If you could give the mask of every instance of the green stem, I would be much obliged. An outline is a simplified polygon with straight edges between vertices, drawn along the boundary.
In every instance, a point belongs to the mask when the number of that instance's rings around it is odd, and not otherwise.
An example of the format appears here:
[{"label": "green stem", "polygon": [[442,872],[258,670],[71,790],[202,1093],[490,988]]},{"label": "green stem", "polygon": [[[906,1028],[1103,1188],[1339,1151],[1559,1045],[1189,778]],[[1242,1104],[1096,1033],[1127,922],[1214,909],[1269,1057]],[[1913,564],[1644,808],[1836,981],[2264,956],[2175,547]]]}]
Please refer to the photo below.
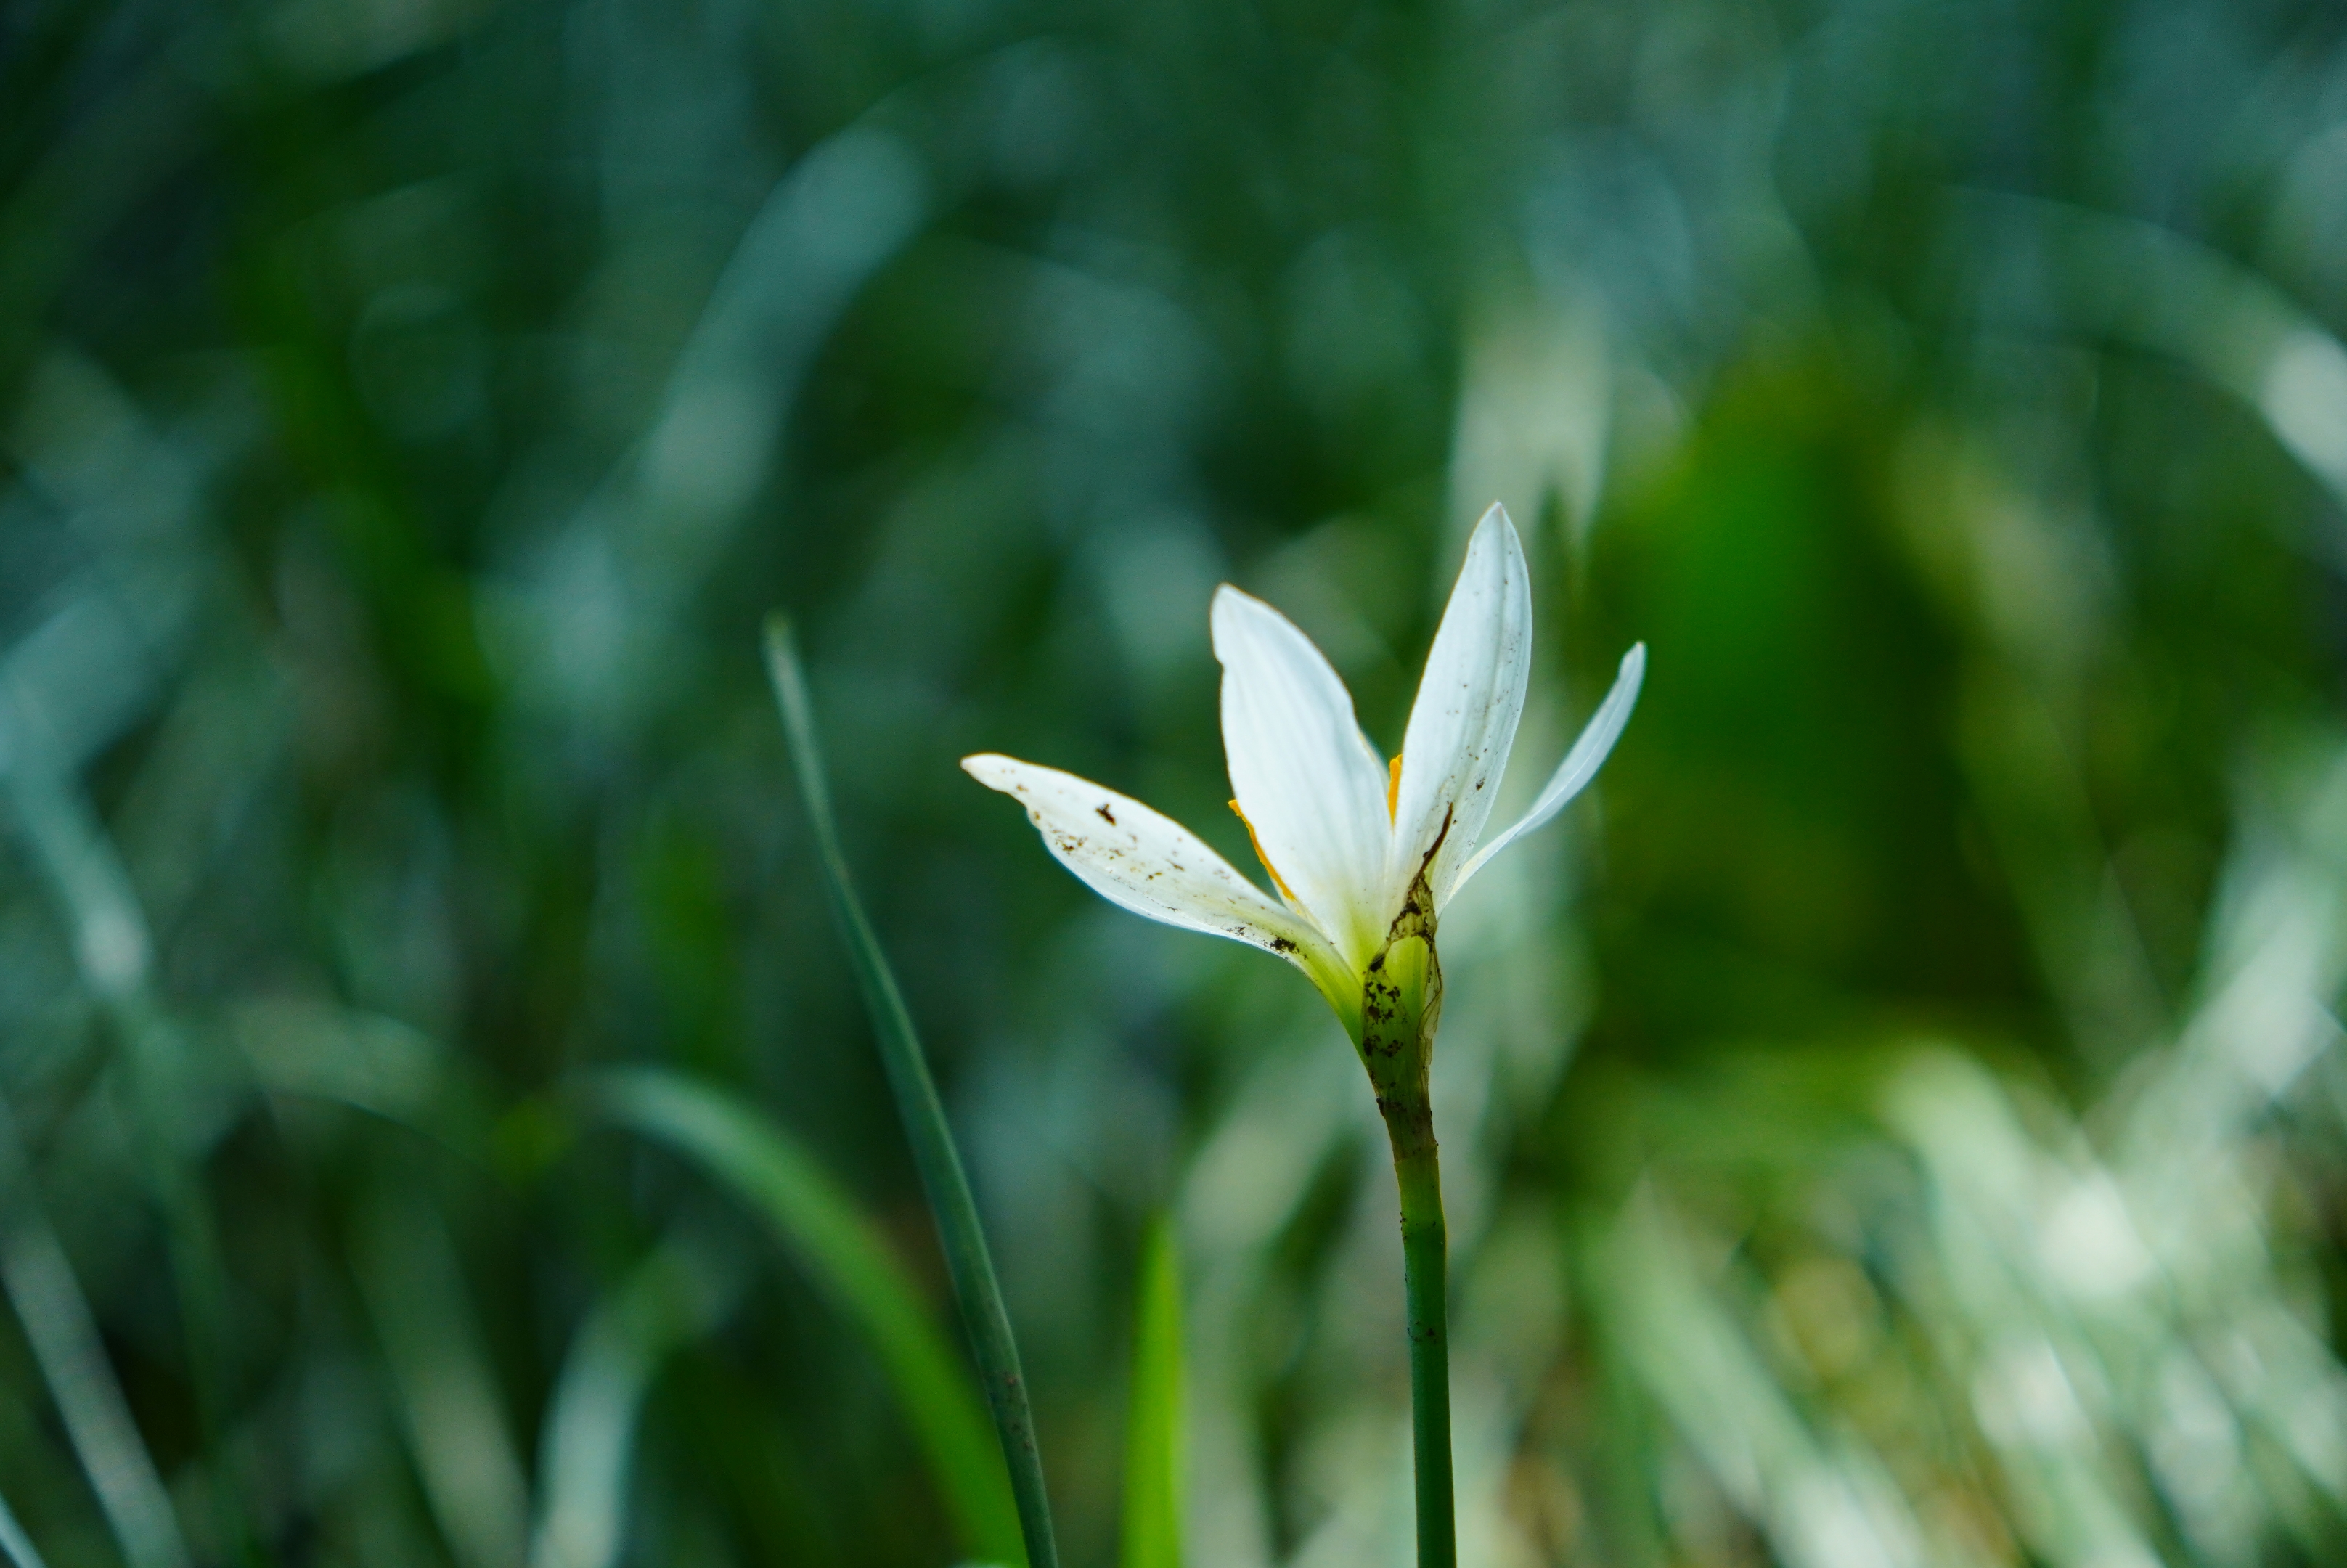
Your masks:
[{"label": "green stem", "polygon": [[861,990],[874,1022],[883,1063],[931,1211],[1005,1457],[1030,1568],[1059,1568],[1052,1524],[1030,1402],[1012,1330],[969,1182],[906,1004],[854,889],[833,816],[809,698],[786,620],[774,615],[765,628],[768,665],[798,782],[815,836],[819,865]]},{"label": "green stem", "polygon": [[1423,1122],[1406,1128],[1399,1118],[1389,1116],[1400,1201],[1412,1404],[1419,1568],[1455,1568],[1456,1553],[1450,1435],[1446,1289],[1447,1236],[1441,1201],[1438,1150]]}]

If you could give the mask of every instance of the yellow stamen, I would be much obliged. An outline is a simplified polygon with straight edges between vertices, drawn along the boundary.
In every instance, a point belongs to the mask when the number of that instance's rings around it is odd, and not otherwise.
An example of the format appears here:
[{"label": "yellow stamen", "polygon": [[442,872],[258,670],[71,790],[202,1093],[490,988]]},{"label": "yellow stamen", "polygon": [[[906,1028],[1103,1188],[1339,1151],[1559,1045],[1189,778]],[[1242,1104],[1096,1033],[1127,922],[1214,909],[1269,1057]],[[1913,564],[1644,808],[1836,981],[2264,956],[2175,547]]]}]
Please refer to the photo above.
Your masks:
[{"label": "yellow stamen", "polygon": [[1234,799],[1227,804],[1246,827],[1253,847],[1280,893],[1291,902],[1297,902],[1296,897],[1264,851],[1255,828],[1237,801]]},{"label": "yellow stamen", "polygon": [[1399,794],[1401,779],[1403,758],[1399,753],[1391,757],[1389,767],[1389,797],[1388,801],[1389,824],[1397,818]]}]

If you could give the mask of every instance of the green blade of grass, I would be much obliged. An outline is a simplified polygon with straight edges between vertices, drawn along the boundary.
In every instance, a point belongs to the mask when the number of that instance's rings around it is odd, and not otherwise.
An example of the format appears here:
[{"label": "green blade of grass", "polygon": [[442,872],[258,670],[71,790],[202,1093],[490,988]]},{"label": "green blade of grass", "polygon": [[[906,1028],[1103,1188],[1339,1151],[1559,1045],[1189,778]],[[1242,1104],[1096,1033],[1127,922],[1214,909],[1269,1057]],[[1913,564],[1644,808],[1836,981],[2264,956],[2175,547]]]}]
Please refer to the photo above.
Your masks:
[{"label": "green blade of grass", "polygon": [[351,1260],[354,1277],[381,1348],[390,1401],[405,1435],[425,1501],[458,1568],[509,1568],[524,1560],[529,1512],[528,1482],[512,1440],[491,1349],[443,1213],[423,1195],[410,1166],[384,1163],[352,1214]]},{"label": "green blade of grass", "polygon": [[0,1556],[5,1556],[11,1568],[46,1568],[45,1562],[15,1516],[4,1499],[0,1499]]},{"label": "green blade of grass", "polygon": [[386,1016],[313,1000],[272,998],[240,1003],[229,1015],[226,1037],[234,1043],[253,1083],[272,1100],[326,1102],[405,1127],[477,1169],[494,1169],[498,1156],[495,1097],[473,1063],[416,1030]]},{"label": "green blade of grass", "polygon": [[1009,1469],[1029,1562],[1036,1568],[1059,1568],[1053,1531],[1032,1416],[1014,1337],[969,1184],[906,1004],[855,891],[832,813],[811,704],[788,622],[776,614],[765,625],[767,662],[801,794],[815,834],[823,877],[873,1025],[881,1056],[927,1195]]},{"label": "green blade of grass", "polygon": [[1143,1251],[1125,1456],[1122,1568],[1182,1568],[1183,1457],[1185,1440],[1184,1383],[1181,1266],[1170,1220],[1162,1216],[1151,1228]]},{"label": "green blade of grass", "polygon": [[586,1102],[609,1121],[673,1148],[732,1187],[763,1217],[777,1238],[844,1315],[864,1332],[881,1362],[926,1454],[968,1552],[983,1560],[1019,1562],[1018,1519],[1003,1469],[960,1364],[922,1303],[918,1287],[876,1226],[821,1166],[765,1117],[723,1091],[657,1068],[615,1071],[589,1081]]},{"label": "green blade of grass", "polygon": [[743,1271],[729,1254],[688,1234],[671,1237],[641,1263],[588,1316],[564,1360],[542,1429],[538,1472],[541,1504],[528,1562],[531,1568],[613,1568],[626,1542],[637,1424],[656,1377],[672,1353],[714,1328],[740,1296]]},{"label": "green blade of grass", "polygon": [[[0,1102],[0,1286],[16,1315],[65,1429],[128,1568],[188,1568],[191,1560],[174,1508],[108,1356],[96,1320],[65,1250],[33,1190],[32,1174],[11,1108]],[[15,1556],[15,1543],[0,1541]]]},{"label": "green blade of grass", "polygon": [[[261,1562],[226,1443],[231,1333],[219,1236],[210,1200],[200,1176],[204,1151],[195,1146],[200,1121],[188,1111],[205,1097],[207,1071],[153,989],[153,938],[125,862],[81,784],[72,759],[59,753],[26,675],[21,648],[0,663],[0,784],[69,937],[81,979],[109,1020],[128,1073],[142,1165],[160,1212],[206,1459],[206,1489],[230,1561]],[[168,1539],[158,1533],[151,1550],[187,1555],[175,1526]]]}]

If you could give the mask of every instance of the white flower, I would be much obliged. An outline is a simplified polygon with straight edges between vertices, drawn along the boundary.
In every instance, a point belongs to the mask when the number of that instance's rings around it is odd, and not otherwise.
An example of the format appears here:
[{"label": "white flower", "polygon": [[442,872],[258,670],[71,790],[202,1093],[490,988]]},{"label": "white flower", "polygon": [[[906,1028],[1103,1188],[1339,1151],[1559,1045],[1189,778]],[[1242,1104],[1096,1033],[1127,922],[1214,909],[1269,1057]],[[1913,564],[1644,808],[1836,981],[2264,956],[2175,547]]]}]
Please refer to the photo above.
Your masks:
[{"label": "white flower", "polygon": [[1225,584],[1215,592],[1211,619],[1214,650],[1224,669],[1220,708],[1234,800],[1281,898],[1265,894],[1187,829],[1135,800],[1066,773],[988,753],[962,762],[973,778],[1021,802],[1054,856],[1111,901],[1162,922],[1245,941],[1287,958],[1314,980],[1358,1041],[1363,976],[1385,946],[1418,878],[1424,875],[1437,912],[1499,849],[1553,818],[1596,774],[1629,717],[1644,673],[1643,644],[1625,655],[1614,687],[1523,817],[1484,845],[1482,837],[1522,713],[1530,666],[1531,613],[1527,564],[1506,511],[1495,504],[1480,522],[1429,656],[1399,755],[1386,764],[1361,733],[1349,695],[1325,657],[1276,610]]}]

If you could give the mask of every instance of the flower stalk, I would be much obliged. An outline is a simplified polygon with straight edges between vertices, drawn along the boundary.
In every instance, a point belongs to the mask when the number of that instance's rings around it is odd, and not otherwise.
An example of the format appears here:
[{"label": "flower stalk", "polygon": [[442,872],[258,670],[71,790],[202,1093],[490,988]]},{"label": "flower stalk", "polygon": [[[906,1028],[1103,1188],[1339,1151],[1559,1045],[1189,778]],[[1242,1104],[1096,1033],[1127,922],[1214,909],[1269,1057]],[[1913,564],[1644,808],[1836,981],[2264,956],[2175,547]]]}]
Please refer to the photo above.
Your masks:
[{"label": "flower stalk", "polygon": [[1421,1148],[1404,1154],[1394,1120],[1388,1126],[1396,1142],[1395,1168],[1399,1190],[1411,1393],[1418,1562],[1420,1568],[1454,1568],[1456,1557],[1450,1412],[1446,1276],[1447,1235],[1441,1201],[1438,1154],[1430,1135]]},{"label": "flower stalk", "polygon": [[[1442,1000],[1442,978],[1436,947],[1434,899],[1422,866],[1389,932],[1387,947],[1368,964],[1364,979],[1360,1052],[1389,1134],[1399,1196],[1410,1379],[1419,1568],[1454,1568],[1456,1553],[1450,1419],[1447,1306],[1447,1240],[1430,1091],[1431,1053]],[[1430,866],[1449,828],[1447,822],[1424,864]]]}]

